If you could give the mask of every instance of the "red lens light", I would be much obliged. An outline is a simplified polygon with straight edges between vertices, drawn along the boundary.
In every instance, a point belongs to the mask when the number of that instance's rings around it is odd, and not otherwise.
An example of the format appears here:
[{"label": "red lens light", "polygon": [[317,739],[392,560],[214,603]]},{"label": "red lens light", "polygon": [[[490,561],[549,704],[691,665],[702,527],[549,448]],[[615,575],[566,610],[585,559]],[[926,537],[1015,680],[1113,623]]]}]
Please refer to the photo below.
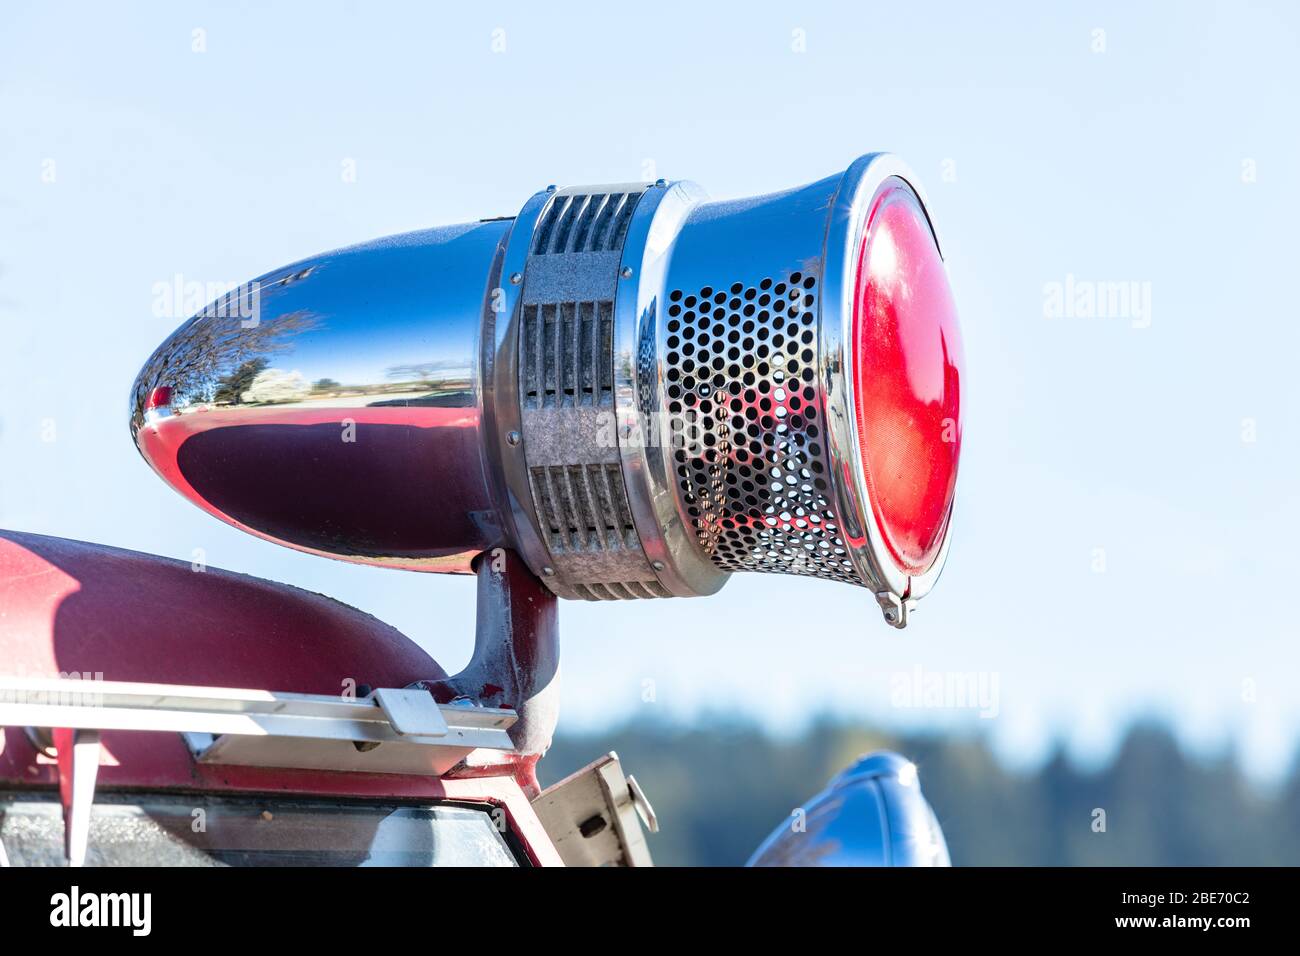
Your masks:
[{"label": "red lens light", "polygon": [[882,188],[872,203],[859,260],[853,329],[855,411],[861,454],[875,522],[890,553],[901,569],[913,575],[927,570],[942,545],[955,486],[961,442],[960,383],[964,362],[956,311],[944,266],[931,227],[913,191],[896,179]]}]

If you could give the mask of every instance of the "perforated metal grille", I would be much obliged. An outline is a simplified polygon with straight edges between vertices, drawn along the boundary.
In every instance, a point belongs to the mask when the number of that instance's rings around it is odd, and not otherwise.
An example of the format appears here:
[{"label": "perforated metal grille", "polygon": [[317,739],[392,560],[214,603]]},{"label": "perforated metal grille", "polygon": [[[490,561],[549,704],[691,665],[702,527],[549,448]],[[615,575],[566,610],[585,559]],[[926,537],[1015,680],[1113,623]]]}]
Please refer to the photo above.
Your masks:
[{"label": "perforated metal grille", "polygon": [[561,196],[549,205],[535,228],[532,254],[538,255],[619,250],[622,245],[641,191],[567,195]]},{"label": "perforated metal grille", "polygon": [[613,301],[596,301],[525,305],[522,311],[521,368],[524,408],[595,406],[612,404],[613,372]]},{"label": "perforated metal grille", "polygon": [[721,569],[773,571],[861,583],[848,556],[832,508],[817,382],[816,277],[795,271],[783,277],[670,291],[665,330],[667,395],[673,430],[689,438],[674,454],[678,480],[701,546]]}]

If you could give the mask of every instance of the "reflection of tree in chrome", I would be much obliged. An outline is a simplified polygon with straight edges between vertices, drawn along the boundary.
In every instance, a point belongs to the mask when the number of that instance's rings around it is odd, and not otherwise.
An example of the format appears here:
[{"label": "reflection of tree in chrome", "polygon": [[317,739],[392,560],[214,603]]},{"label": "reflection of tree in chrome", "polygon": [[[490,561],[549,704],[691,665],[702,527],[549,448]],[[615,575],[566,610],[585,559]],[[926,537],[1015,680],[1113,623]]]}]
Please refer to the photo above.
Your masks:
[{"label": "reflection of tree in chrome", "polygon": [[304,376],[297,370],[289,371],[271,368],[258,373],[246,391],[242,393],[242,402],[256,404],[267,404],[298,401],[306,397],[310,392],[310,387]]},{"label": "reflection of tree in chrome", "polygon": [[242,396],[253,384],[260,373],[267,369],[269,363],[265,357],[259,357],[243,362],[232,372],[219,380],[213,395],[213,403],[218,404],[238,404]]},{"label": "reflection of tree in chrome", "polygon": [[239,402],[238,394],[229,386],[242,367],[256,366],[258,359],[290,350],[294,337],[319,326],[321,319],[307,311],[296,311],[263,320],[247,327],[242,317],[212,315],[210,309],[188,321],[161,345],[150,358],[138,377],[133,400],[133,420],[137,428],[141,425],[145,401],[155,387],[171,387],[173,404],[201,403],[222,401]]}]

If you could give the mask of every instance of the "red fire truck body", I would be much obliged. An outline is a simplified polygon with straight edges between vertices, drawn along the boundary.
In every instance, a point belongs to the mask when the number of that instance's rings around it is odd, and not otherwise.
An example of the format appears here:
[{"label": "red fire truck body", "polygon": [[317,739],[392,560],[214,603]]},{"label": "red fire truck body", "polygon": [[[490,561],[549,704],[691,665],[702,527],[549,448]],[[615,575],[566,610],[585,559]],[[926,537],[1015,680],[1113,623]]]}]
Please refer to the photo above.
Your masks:
[{"label": "red fire truck body", "polygon": [[[371,688],[401,688],[446,677],[439,665],[397,629],[327,597],[242,575],[112,548],[44,536],[0,532],[0,652],[9,686],[0,691],[0,713],[6,708],[71,706],[86,712],[82,723],[115,722],[100,698],[120,681],[148,686],[172,685],[171,692],[273,687],[284,696],[313,695],[358,704]],[[272,863],[282,842],[269,832],[262,846],[255,829],[273,830],[283,804],[293,807],[295,833],[283,851],[287,859],[329,863],[331,854],[364,854],[371,846],[339,844],[339,826],[329,809],[362,805],[392,810],[447,807],[480,815],[507,853],[488,854],[486,860],[550,866],[563,861],[529,799],[538,797],[532,761],[461,760],[448,772],[399,773],[244,765],[200,760],[183,734],[173,730],[104,729],[99,736],[98,761],[87,793],[72,786],[71,748],[55,748],[40,727],[0,727],[0,817],[14,814],[15,801],[59,807],[59,836],[74,800],[104,805],[106,798],[140,796],[172,805],[186,824],[204,807],[210,833],[212,799],[234,800],[244,818],[236,847],[211,846],[214,855],[241,853],[241,859]],[[381,755],[387,743],[367,751],[348,742],[360,761]],[[335,831],[311,841],[313,816]],[[379,829],[373,814],[352,828],[353,833]],[[48,679],[61,679],[65,690],[42,698]],[[403,861],[401,852],[374,857],[389,863]],[[101,855],[90,830],[90,862]],[[407,862],[428,863],[418,853]]]}]

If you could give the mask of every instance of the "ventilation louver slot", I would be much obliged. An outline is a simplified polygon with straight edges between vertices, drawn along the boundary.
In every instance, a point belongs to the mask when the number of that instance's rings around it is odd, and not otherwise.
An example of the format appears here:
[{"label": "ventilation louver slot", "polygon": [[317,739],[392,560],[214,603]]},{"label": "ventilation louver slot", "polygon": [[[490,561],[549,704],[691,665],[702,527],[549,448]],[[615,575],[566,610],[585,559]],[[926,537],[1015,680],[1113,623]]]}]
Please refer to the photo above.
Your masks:
[{"label": "ventilation louver slot", "polygon": [[616,463],[533,467],[530,471],[532,491],[543,521],[548,544],[553,554],[632,549],[639,547],[619,467]]},{"label": "ventilation louver slot", "polygon": [[549,205],[535,231],[532,254],[537,255],[613,251],[621,248],[640,193],[619,192],[561,196]]},{"label": "ventilation louver slot", "polygon": [[613,373],[613,303],[609,301],[525,305],[523,309],[523,345],[522,368],[524,382],[523,397],[526,408],[600,406],[612,405]]},{"label": "ventilation louver slot", "polygon": [[658,581],[638,581],[576,584],[572,587],[579,597],[588,600],[615,600],[662,597],[670,596],[668,591]]}]

